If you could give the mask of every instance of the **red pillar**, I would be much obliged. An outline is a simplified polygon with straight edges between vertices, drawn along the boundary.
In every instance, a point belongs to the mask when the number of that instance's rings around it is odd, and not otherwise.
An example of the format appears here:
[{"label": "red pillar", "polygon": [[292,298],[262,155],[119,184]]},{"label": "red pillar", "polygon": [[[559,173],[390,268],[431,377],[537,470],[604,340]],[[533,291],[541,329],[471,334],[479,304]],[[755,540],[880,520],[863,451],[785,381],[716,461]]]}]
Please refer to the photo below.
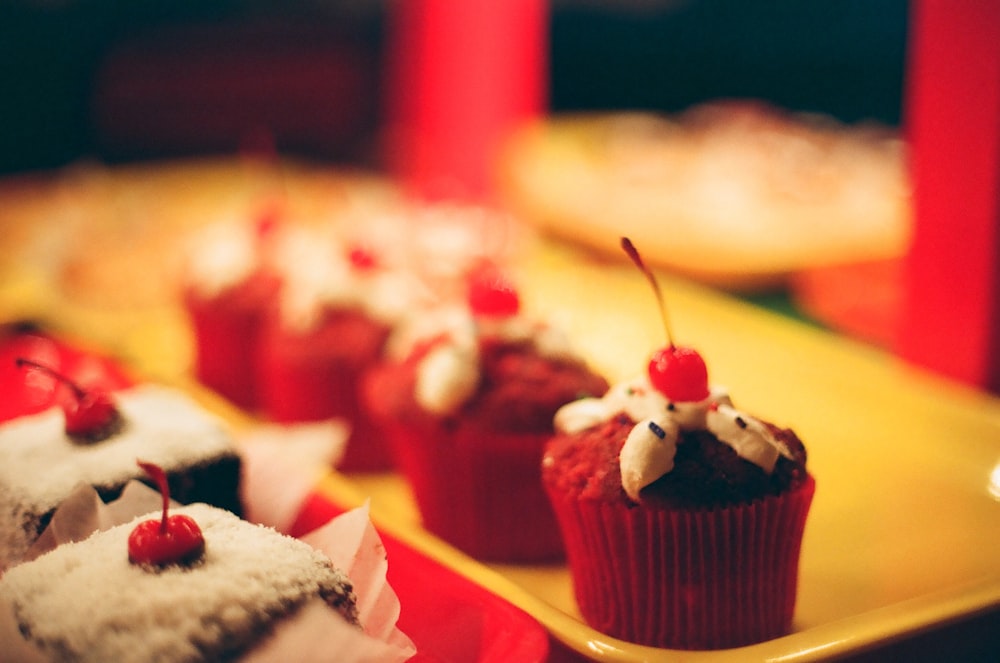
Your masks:
[{"label": "red pillar", "polygon": [[398,0],[391,5],[389,21],[386,159],[401,181],[412,193],[424,198],[451,198],[483,202],[492,199],[496,153],[511,129],[525,120],[539,116],[547,108],[548,40],[548,3],[542,0]]},{"label": "red pillar", "polygon": [[987,390],[1000,391],[1000,3],[993,0],[915,0],[911,13],[905,128],[912,151],[912,174],[915,187],[915,229],[907,266],[907,283],[899,345],[900,356],[951,377]]}]

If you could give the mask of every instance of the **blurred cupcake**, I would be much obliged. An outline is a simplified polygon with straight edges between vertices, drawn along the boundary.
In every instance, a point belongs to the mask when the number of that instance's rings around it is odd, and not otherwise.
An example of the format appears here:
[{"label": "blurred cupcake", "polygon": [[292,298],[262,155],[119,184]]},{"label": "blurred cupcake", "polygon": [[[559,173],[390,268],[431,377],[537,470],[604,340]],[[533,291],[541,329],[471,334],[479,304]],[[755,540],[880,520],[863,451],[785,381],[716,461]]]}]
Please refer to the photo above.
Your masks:
[{"label": "blurred cupcake", "polygon": [[558,531],[541,486],[539,465],[542,445],[552,434],[552,417],[559,407],[578,398],[604,393],[608,384],[569,349],[566,340],[552,327],[519,314],[519,297],[499,269],[485,262],[469,280],[469,301],[424,313],[393,335],[387,360],[368,374],[364,384],[364,402],[383,427],[398,464],[411,485],[425,528],[476,558],[498,561],[537,561],[562,558],[563,550]]},{"label": "blurred cupcake", "polygon": [[555,416],[556,435],[546,444],[542,466],[543,481],[563,534],[577,603],[587,624],[613,637],[645,645],[682,649],[711,649],[737,647],[781,636],[790,631],[795,604],[800,545],[816,483],[806,470],[806,450],[795,433],[737,410],[724,390],[709,388],[706,365],[696,351],[671,344],[654,354],[647,375],[615,386],[602,398],[581,400],[562,407]]},{"label": "blurred cupcake", "polygon": [[345,471],[381,471],[393,467],[390,449],[376,430],[360,401],[359,386],[362,374],[381,358],[388,335],[402,316],[433,297],[419,281],[401,267],[387,244],[347,241],[334,233],[310,230],[282,244],[283,285],[279,297],[263,323],[256,359],[260,410],[270,419],[282,424],[337,419],[349,425],[349,437],[337,467]]},{"label": "blurred cupcake", "polygon": [[240,219],[210,224],[193,235],[185,251],[185,270],[183,274],[182,299],[192,330],[194,348],[193,373],[200,382],[244,409],[255,410],[259,405],[254,364],[259,334],[266,311],[276,297],[281,285],[281,278],[269,259],[278,229],[278,209],[268,206],[252,221]]}]

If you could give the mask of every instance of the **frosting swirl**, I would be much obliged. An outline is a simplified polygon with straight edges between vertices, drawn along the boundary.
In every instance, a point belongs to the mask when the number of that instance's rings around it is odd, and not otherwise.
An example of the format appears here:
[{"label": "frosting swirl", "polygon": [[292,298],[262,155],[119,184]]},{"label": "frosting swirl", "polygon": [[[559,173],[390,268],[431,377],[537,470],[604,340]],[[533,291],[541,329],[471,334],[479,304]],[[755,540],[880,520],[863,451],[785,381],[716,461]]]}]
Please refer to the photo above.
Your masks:
[{"label": "frosting swirl", "polygon": [[602,398],[584,398],[565,405],[557,411],[554,420],[556,431],[566,434],[577,433],[609,420],[622,412],[635,423],[621,450],[619,457],[623,489],[632,500],[640,502],[640,491],[673,469],[675,456],[682,431],[706,430],[735,451],[738,456],[756,465],[768,474],[772,473],[779,455],[792,457],[789,451],[764,422],[733,407],[727,391],[713,386],[708,397],[700,401],[672,402],[655,389],[644,376],[613,386]]},{"label": "frosting swirl", "polygon": [[417,361],[416,372],[415,399],[422,408],[437,415],[453,414],[474,395],[482,378],[480,342],[485,337],[507,343],[529,343],[539,355],[553,359],[578,361],[572,353],[567,339],[559,330],[543,322],[530,320],[521,315],[492,317],[476,316],[462,306],[446,306],[430,312],[424,312],[393,332],[388,348],[389,355],[399,359],[409,356],[422,343],[430,343],[430,349]]}]

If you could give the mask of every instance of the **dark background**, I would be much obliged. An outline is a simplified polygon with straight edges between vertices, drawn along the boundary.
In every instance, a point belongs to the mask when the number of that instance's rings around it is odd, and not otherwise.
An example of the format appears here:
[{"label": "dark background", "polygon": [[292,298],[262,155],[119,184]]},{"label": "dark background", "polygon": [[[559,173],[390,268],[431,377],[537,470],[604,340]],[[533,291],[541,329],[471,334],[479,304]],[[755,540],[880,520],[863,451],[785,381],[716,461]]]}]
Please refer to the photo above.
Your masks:
[{"label": "dark background", "polygon": [[[56,168],[82,158],[116,161],[235,150],[267,132],[280,150],[335,161],[377,163],[376,137],[380,121],[387,4],[373,1],[239,0],[0,0],[0,173]],[[828,113],[844,121],[875,120],[892,125],[900,124],[908,3],[903,0],[629,0],[618,2],[551,0],[549,95],[551,111],[634,109],[672,111],[719,97],[756,97],[790,109]]]}]

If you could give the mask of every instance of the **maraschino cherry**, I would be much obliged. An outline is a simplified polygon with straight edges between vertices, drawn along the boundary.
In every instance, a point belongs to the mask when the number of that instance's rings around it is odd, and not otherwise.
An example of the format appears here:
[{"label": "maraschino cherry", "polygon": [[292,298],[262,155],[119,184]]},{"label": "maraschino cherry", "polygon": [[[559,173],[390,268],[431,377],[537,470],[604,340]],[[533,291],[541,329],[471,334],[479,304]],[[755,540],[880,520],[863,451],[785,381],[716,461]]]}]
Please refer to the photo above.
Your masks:
[{"label": "maraschino cherry", "polygon": [[124,421],[109,392],[103,389],[95,388],[85,389],[61,373],[46,365],[31,359],[20,357],[14,361],[19,368],[31,368],[43,372],[69,388],[72,398],[63,400],[62,405],[65,415],[65,431],[72,440],[85,444],[99,442],[107,439],[121,430]]},{"label": "maraschino cherry", "polygon": [[370,271],[378,267],[378,261],[374,252],[364,246],[359,244],[350,246],[347,252],[347,258],[352,268],[359,272],[365,272]]},{"label": "maraschino cherry", "polygon": [[129,561],[134,564],[157,566],[161,567],[176,564],[189,564],[201,559],[205,550],[205,541],[201,529],[193,519],[183,514],[168,515],[169,499],[169,488],[165,472],[160,466],[139,460],[138,464],[157,485],[162,497],[162,515],[159,520],[151,519],[138,523],[128,537],[128,547]]},{"label": "maraschino cherry", "polygon": [[518,294],[514,286],[501,269],[492,262],[484,261],[473,270],[468,279],[468,304],[474,315],[493,317],[508,317],[516,315],[520,308],[520,302]]},{"label": "maraschino cherry", "polygon": [[622,248],[632,261],[644,274],[654,289],[667,337],[668,345],[654,352],[649,363],[648,371],[650,380],[654,387],[670,400],[676,402],[701,401],[709,396],[708,376],[706,364],[698,352],[692,348],[674,345],[669,320],[660,287],[653,273],[644,263],[635,247],[628,238],[624,237],[620,240]]}]

